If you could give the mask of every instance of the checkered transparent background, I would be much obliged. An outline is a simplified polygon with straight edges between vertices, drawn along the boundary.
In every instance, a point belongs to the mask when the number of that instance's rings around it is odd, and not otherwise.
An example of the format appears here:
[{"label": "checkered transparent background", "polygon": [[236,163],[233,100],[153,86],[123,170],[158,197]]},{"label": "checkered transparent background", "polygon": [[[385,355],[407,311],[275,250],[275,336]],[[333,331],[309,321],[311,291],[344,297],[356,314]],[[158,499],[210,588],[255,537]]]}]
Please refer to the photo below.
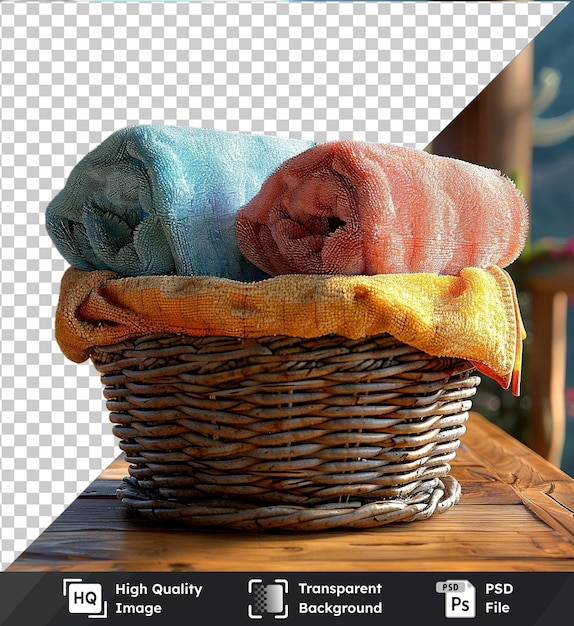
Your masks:
[{"label": "checkered transparent background", "polygon": [[0,488],[1,568],[7,567],[119,452],[107,417],[99,379],[91,364],[73,364],[64,358],[53,338],[53,320],[61,276],[66,267],[44,230],[44,210],[77,161],[116,129],[133,124],[150,123],[216,127],[232,131],[274,134],[323,141],[341,138],[398,143],[422,148],[564,7],[566,3],[359,3],[23,3],[1,2],[0,7],[0,143],[1,349]]}]

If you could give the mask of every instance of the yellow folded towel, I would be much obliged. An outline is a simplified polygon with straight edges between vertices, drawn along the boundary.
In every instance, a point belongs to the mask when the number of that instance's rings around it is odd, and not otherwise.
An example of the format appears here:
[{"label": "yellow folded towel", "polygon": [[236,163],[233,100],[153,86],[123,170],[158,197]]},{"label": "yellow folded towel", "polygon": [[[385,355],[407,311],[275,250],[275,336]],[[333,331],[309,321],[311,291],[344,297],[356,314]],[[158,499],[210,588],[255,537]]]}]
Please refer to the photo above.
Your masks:
[{"label": "yellow folded towel", "polygon": [[334,334],[356,339],[383,333],[390,333],[399,340],[433,356],[447,356],[469,360],[481,372],[493,378],[517,395],[519,391],[522,345],[525,334],[513,283],[509,275],[496,265],[487,269],[465,268],[456,277],[431,274],[391,274],[368,276],[285,275],[254,283],[245,283],[215,277],[153,276],[122,278],[110,271],[88,272],[70,268],[63,277],[56,319],[56,338],[64,354],[75,362],[86,361],[93,346],[111,345],[134,337],[152,333],[170,333],[204,336],[258,337],[280,335],[308,338]]}]

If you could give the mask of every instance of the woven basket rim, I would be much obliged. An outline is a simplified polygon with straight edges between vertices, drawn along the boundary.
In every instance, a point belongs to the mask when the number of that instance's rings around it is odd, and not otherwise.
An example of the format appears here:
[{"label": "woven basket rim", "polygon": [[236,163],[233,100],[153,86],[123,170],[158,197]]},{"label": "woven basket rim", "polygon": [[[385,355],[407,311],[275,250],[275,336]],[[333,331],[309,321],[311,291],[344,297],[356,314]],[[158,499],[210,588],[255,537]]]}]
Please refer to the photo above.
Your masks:
[{"label": "woven basket rim", "polygon": [[502,269],[493,267],[486,270],[467,268],[458,276],[410,275],[344,276],[298,275],[279,276],[256,283],[241,283],[213,277],[119,277],[110,272],[84,272],[70,268],[63,277],[56,317],[56,338],[64,354],[73,361],[82,362],[88,358],[94,346],[114,344],[133,337],[156,332],[180,333],[195,336],[263,337],[274,334],[313,338],[333,334],[360,339],[387,332],[429,354],[469,360],[480,371],[496,380],[506,389],[517,372],[522,341],[522,326],[511,279]]}]

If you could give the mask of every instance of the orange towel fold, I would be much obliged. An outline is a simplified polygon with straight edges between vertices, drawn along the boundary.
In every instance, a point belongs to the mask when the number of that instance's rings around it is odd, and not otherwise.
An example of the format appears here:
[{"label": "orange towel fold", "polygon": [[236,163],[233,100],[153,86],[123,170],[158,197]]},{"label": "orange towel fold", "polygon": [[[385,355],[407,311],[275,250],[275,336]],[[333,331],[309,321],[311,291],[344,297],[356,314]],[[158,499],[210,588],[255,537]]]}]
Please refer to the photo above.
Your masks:
[{"label": "orange towel fold", "polygon": [[134,337],[152,333],[176,333],[198,336],[256,337],[282,335],[307,338],[335,334],[354,339],[386,333],[431,355],[461,358],[471,361],[479,371],[493,378],[517,395],[519,390],[522,342],[525,336],[514,287],[510,276],[498,266],[486,269],[464,268],[458,276],[440,276],[428,273],[363,276],[286,275],[254,283],[244,283],[216,277],[151,276],[123,278],[109,271],[87,272],[71,268],[64,274],[56,317],[56,338],[64,354],[75,362],[86,361],[93,346],[111,345]]},{"label": "orange towel fold", "polygon": [[268,274],[328,274],[363,275],[427,272],[456,275],[465,267],[507,266],[515,260],[523,248],[528,226],[528,212],[524,198],[511,180],[495,170],[401,146],[353,141],[334,141],[312,147],[289,159],[267,178],[257,195],[239,211],[236,226],[237,243],[244,256]]}]

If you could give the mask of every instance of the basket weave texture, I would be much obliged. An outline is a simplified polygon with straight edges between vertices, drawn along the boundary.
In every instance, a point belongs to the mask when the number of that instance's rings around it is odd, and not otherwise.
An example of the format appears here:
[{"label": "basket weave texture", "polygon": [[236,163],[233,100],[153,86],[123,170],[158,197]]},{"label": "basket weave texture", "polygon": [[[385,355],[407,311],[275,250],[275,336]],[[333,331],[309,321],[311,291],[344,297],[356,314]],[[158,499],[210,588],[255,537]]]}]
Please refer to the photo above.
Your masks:
[{"label": "basket weave texture", "polygon": [[247,530],[277,529],[303,531],[343,527],[368,528],[393,522],[425,519],[454,505],[460,497],[460,486],[449,473],[479,380],[468,361],[429,356],[387,334],[356,340],[335,336],[307,339],[277,336],[254,339],[157,334],[92,349],[91,359],[101,375],[114,432],[129,463],[129,474],[118,489],[118,497],[130,508],[156,520],[176,520],[194,526],[213,526]]}]

